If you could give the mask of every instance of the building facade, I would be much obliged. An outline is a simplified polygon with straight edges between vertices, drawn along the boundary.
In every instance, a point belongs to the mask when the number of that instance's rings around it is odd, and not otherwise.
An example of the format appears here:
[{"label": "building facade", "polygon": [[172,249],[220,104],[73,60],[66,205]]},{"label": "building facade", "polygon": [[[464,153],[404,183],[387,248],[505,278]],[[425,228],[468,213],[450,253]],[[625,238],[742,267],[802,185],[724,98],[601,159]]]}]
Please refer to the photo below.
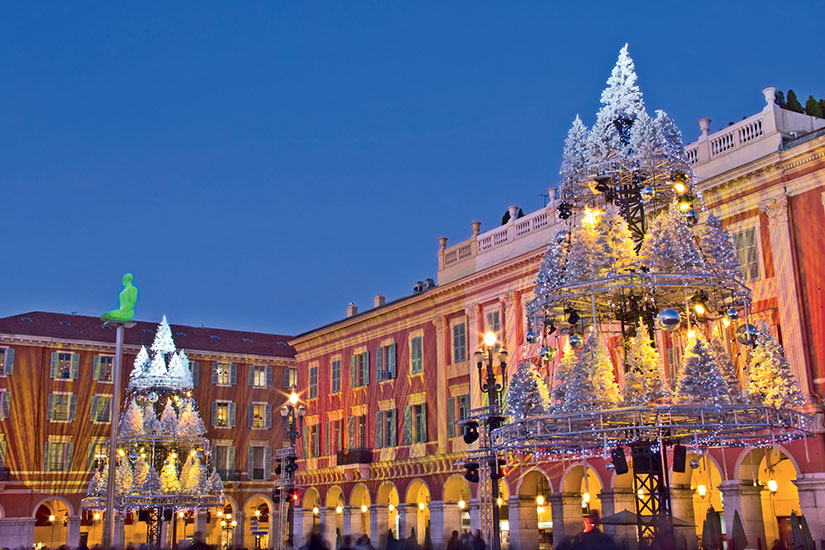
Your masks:
[{"label": "building facade", "polygon": [[[0,486],[0,547],[58,546],[101,543],[104,516],[81,508],[95,462],[104,458],[111,427],[115,330],[93,317],[40,312],[31,312],[0,319],[0,458],[4,464]],[[226,504],[223,510],[188,512],[163,525],[165,540],[190,538],[196,529],[206,533],[208,543],[269,548],[268,535],[274,532],[271,494],[273,450],[282,446],[282,426],[278,409],[295,383],[294,352],[285,336],[171,324],[174,342],[190,356],[195,398],[208,431],[213,463],[224,481]],[[140,346],[150,346],[158,324],[138,321],[134,327],[126,329],[122,380],[127,381]],[[146,542],[146,525],[133,513],[117,517],[114,541],[120,545]]]},{"label": "building facade", "polygon": [[[438,284],[417,284],[414,294],[387,304],[379,294],[372,309],[359,313],[351,304],[346,318],[295,337],[299,392],[307,411],[298,481],[301,487],[301,505],[295,509],[296,532],[306,534],[317,524],[332,544],[339,534],[368,534],[376,541],[392,529],[396,536],[416,536],[421,543],[427,531],[436,548],[452,530],[481,528],[485,515],[477,485],[466,482],[460,462],[466,449],[459,420],[483,402],[472,356],[488,330],[511,352],[506,371],[513,375],[525,334],[524,312],[545,248],[559,228],[553,189],[550,204],[519,219],[514,206],[508,223],[485,232],[474,221],[470,239],[449,247],[442,237],[438,253]],[[825,120],[786,111],[774,103],[775,90],[767,88],[762,112],[713,133],[708,119],[700,121],[701,137],[686,147],[707,207],[719,216],[732,233],[743,268],[754,293],[753,316],[771,321],[808,399],[807,412],[822,418],[824,351],[817,340],[825,331],[822,249],[825,202]],[[810,439],[771,449],[726,449],[686,457],[697,467],[671,474],[673,511],[689,525],[678,529],[688,548],[695,548],[707,510],[712,504],[730,533],[735,510],[740,515],[751,546],[769,547],[773,540],[787,538],[791,511],[805,513],[816,541],[825,540],[825,471],[822,433]],[[500,513],[504,543],[517,550],[544,548],[582,530],[583,515],[596,508],[606,515],[636,508],[631,474],[615,475],[603,459],[584,462],[537,462],[529,457],[510,456],[501,488]],[[667,378],[674,381],[683,347],[678,337],[657,336]],[[635,527],[604,526],[619,538],[634,538]],[[740,370],[746,365],[747,348],[734,350]],[[616,379],[621,383],[624,374],[616,361]],[[727,339],[736,347],[732,326]]]}]

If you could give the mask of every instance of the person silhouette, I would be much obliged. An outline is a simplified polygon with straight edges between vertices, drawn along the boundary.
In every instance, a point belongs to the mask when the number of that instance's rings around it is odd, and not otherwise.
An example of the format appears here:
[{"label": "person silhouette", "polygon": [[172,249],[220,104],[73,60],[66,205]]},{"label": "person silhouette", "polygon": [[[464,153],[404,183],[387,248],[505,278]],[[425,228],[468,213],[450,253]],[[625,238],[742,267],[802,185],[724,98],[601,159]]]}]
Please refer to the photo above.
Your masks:
[{"label": "person silhouette", "polygon": [[106,312],[101,316],[101,320],[105,322],[110,321],[115,321],[126,322],[131,321],[134,315],[134,310],[138,295],[138,288],[132,285],[133,276],[130,272],[123,275],[122,282],[124,288],[119,295],[120,308]]}]

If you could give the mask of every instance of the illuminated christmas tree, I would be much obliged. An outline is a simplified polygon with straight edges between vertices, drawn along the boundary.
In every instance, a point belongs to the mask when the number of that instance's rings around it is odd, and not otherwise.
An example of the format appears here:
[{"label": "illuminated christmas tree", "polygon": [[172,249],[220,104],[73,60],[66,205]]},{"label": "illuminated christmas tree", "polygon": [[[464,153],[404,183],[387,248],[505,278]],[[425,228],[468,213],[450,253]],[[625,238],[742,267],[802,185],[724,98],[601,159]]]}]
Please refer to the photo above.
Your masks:
[{"label": "illuminated christmas tree", "polygon": [[758,403],[773,407],[798,407],[804,404],[805,400],[792,371],[788,360],[784,356],[782,348],[776,341],[768,326],[763,321],[758,328],[758,335],[756,340],[755,347],[750,356],[749,369],[748,393]]},{"label": "illuminated christmas tree", "polygon": [[691,337],[683,355],[676,395],[677,401],[684,403],[696,403],[696,402],[720,405],[728,403],[730,399],[727,384],[720,367],[704,336],[697,333]]},{"label": "illuminated christmas tree", "polygon": [[533,364],[528,361],[522,361],[510,382],[507,397],[507,412],[512,419],[517,420],[532,416],[547,414],[549,405],[549,397],[546,385],[540,379]]},{"label": "illuminated christmas tree", "polygon": [[662,404],[669,400],[671,393],[663,374],[660,357],[649,334],[649,327],[640,319],[637,325],[635,336],[629,338],[625,346],[625,361],[627,372],[625,380],[624,402],[628,405],[644,406]]}]

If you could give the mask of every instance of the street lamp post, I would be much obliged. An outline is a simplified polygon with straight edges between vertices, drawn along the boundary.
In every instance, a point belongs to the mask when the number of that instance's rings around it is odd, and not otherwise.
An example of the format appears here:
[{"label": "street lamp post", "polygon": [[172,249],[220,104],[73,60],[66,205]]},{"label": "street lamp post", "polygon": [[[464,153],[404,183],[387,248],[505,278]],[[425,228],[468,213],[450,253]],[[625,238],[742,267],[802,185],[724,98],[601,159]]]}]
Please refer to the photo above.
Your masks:
[{"label": "street lamp post", "polygon": [[[288,529],[287,540],[289,545],[294,547],[294,499],[289,497],[294,489],[294,473],[297,469],[297,456],[296,441],[301,435],[305,410],[303,405],[298,406],[299,396],[293,391],[290,395],[287,403],[280,408],[284,429],[290,443],[290,453],[283,468],[284,481],[283,486],[287,490],[283,497],[288,498],[287,515],[287,523]],[[279,540],[283,533],[279,532]]]},{"label": "street lamp post", "polygon": [[[475,352],[474,357],[478,371],[480,391],[487,394],[489,412],[486,416],[487,437],[486,442],[489,447],[491,431],[502,425],[504,419],[500,413],[501,399],[503,390],[506,386],[506,362],[509,352],[503,347],[499,348],[498,354],[502,383],[498,383],[494,369],[493,354],[497,339],[495,333],[488,331],[484,337],[484,350],[480,349]],[[487,450],[491,457],[488,462],[490,471],[492,514],[493,521],[492,532],[491,550],[501,550],[499,506],[499,479],[504,476],[499,467],[498,456],[491,447]],[[486,370],[486,379],[483,375],[483,360],[486,352],[487,361]]]}]

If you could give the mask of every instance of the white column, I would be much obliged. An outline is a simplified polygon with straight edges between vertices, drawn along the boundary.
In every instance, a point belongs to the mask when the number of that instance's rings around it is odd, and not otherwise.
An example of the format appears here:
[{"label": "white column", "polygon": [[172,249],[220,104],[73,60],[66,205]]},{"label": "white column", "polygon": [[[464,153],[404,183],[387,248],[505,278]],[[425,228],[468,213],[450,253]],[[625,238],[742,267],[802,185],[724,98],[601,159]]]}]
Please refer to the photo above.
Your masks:
[{"label": "white column", "polygon": [[553,533],[554,545],[559,545],[566,537],[574,537],[583,530],[583,526],[581,502],[582,498],[579,493],[554,493],[549,496],[549,500],[551,507],[551,513],[553,524]]},{"label": "white column", "polygon": [[389,513],[387,505],[374,504],[369,507],[370,512],[369,516],[370,520],[370,538],[373,545],[377,547],[379,542],[386,536],[389,528]]},{"label": "white column", "polygon": [[684,538],[687,550],[696,550],[698,546],[695,525],[695,516],[693,502],[693,492],[689,485],[675,485],[671,487],[671,497],[673,516],[691,524],[687,527],[675,527],[674,531],[677,537],[677,544],[679,539]]},{"label": "white column", "polygon": [[769,230],[776,282],[778,306],[784,352],[806,398],[810,400],[810,388],[807,357],[804,346],[803,326],[799,304],[799,292],[795,275],[795,264],[791,242],[791,234],[789,222],[789,213],[788,196],[784,194],[760,203],[760,209],[769,217]]},{"label": "white column", "polygon": [[[602,507],[602,517],[606,517],[625,510],[635,513],[635,495],[631,488],[615,488],[611,489],[602,489],[599,495]],[[637,538],[637,529],[635,525],[608,525],[606,524],[601,526],[603,532],[613,537],[619,541],[627,541],[628,545],[635,545]]]},{"label": "white column", "polygon": [[114,531],[112,537],[112,543],[115,548],[124,548],[125,532],[125,515],[116,512],[114,519]]},{"label": "white column", "polygon": [[460,527],[461,511],[458,506],[458,502],[448,501],[431,501],[429,505],[430,515],[430,532],[432,543],[435,548],[441,548],[450,537],[453,530],[461,531]]},{"label": "white column", "polygon": [[0,519],[0,547],[16,548],[18,547],[31,548],[34,542],[34,533],[35,519],[30,517],[15,517],[13,518],[4,518]]},{"label": "white column", "polygon": [[[513,495],[508,501],[510,547],[514,549],[537,549],[539,541],[538,536],[538,520],[537,505],[534,498],[520,498]],[[555,535],[556,517],[554,508],[552,515],[554,523],[554,545],[557,546],[560,539],[555,539]]]},{"label": "white column", "polygon": [[336,528],[337,524],[336,517],[336,509],[332,507],[320,507],[320,519],[322,534],[323,537],[331,549],[335,549],[336,535]]},{"label": "white column", "polygon": [[796,480],[793,483],[797,486],[800,508],[801,513],[805,515],[813,540],[818,543],[825,539],[825,473],[818,472],[798,475]]},{"label": "white column", "polygon": [[766,544],[761,495],[763,487],[750,484],[743,484],[737,480],[724,481],[719,484],[719,488],[722,494],[725,524],[727,533],[732,533],[734,514],[738,510],[744,531],[750,547],[769,548]]},{"label": "white column", "polygon": [[69,548],[75,548],[79,546],[80,536],[81,518],[78,514],[77,516],[71,516],[68,518],[67,533],[67,539],[66,543]]},{"label": "white column", "polygon": [[238,547],[244,548],[245,532],[245,513],[242,511],[234,511],[232,515],[233,520],[235,520],[237,525],[234,527],[233,534],[233,544]]},{"label": "white column", "polygon": [[442,454],[447,452],[448,439],[447,436],[447,377],[446,353],[449,346],[448,341],[447,321],[446,317],[442,315],[433,320],[436,332],[436,399],[437,413],[435,417],[437,425],[437,440],[438,442],[437,453]]},{"label": "white column", "polygon": [[399,520],[399,527],[401,538],[405,539],[409,537],[412,528],[415,528],[417,537],[420,539],[421,535],[418,531],[417,518],[418,520],[418,507],[414,504],[401,504],[398,506]]},{"label": "white column", "polygon": [[[343,511],[343,531],[342,535],[346,534],[351,535],[354,533],[353,528],[353,514],[351,506],[344,506]],[[357,512],[360,513],[360,510]]]},{"label": "white column", "polygon": [[471,408],[479,408],[481,405],[481,394],[479,388],[479,379],[478,370],[474,362],[473,355],[480,345],[481,340],[478,327],[481,306],[478,304],[474,304],[465,309],[465,313],[467,317],[467,337],[466,341],[468,360],[470,363],[470,392]]},{"label": "white column", "polygon": [[207,533],[207,516],[208,512],[204,509],[199,509],[195,514],[194,528],[194,532],[199,532],[203,534],[205,541]]},{"label": "white column", "polygon": [[481,522],[480,504],[478,499],[470,499],[468,504],[470,516],[470,526],[472,533],[475,533],[477,529],[482,529]]}]

